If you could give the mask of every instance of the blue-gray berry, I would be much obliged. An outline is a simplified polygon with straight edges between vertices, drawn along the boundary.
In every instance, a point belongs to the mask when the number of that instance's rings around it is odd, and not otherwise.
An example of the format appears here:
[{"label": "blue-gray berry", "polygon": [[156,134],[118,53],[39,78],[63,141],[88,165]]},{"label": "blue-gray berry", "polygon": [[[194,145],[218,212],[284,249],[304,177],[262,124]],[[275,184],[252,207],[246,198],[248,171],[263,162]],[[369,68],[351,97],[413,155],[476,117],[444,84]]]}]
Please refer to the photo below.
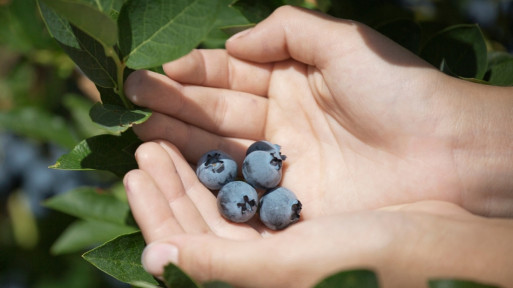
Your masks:
[{"label": "blue-gray berry", "polygon": [[280,155],[275,152],[256,150],[247,155],[243,162],[242,169],[242,173],[245,180],[256,188],[263,189],[275,188],[280,183],[282,176],[282,159]]},{"label": "blue-gray berry", "polygon": [[208,188],[212,190],[218,190],[224,185],[232,181],[234,181],[237,175],[237,163],[227,154],[218,150],[213,150],[204,154],[197,163],[196,172],[199,180]]},{"label": "blue-gray berry", "polygon": [[271,142],[265,140],[261,140],[261,141],[254,142],[253,144],[249,146],[246,152],[246,156],[255,151],[262,151],[273,152],[278,158],[278,154],[282,160],[286,160],[286,156],[281,154],[281,148],[280,146],[276,144],[272,144]]},{"label": "blue-gray berry", "polygon": [[250,219],[256,214],[258,207],[258,196],[256,190],[250,185],[242,181],[233,181],[223,186],[217,196],[217,203],[218,209],[222,216],[231,221],[239,223],[248,221]]},{"label": "blue-gray berry", "polygon": [[275,230],[281,230],[294,223],[299,221],[302,205],[293,192],[283,187],[277,187],[267,191],[260,199],[259,208],[259,212],[260,218],[263,224],[270,229]]}]

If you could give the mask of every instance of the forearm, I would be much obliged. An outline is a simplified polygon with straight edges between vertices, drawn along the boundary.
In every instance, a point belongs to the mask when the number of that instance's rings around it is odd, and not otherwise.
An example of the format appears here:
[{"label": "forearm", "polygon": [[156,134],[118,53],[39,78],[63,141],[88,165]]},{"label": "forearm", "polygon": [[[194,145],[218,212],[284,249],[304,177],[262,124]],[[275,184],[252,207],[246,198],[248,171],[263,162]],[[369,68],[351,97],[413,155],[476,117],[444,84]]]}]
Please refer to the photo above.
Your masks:
[{"label": "forearm", "polygon": [[442,95],[449,110],[450,119],[448,125],[451,130],[449,134],[452,152],[461,187],[461,205],[472,212],[490,216],[513,217],[513,87],[496,87],[472,83],[449,77],[450,90],[454,93]]},{"label": "forearm", "polygon": [[513,241],[513,221],[504,219],[489,219],[472,216],[476,220],[468,219],[447,219],[443,217],[420,217],[412,221],[411,232],[407,233],[398,241],[397,250],[392,256],[381,271],[383,287],[427,287],[428,279],[454,279],[467,280],[508,287],[513,283],[513,275],[510,270],[513,265],[513,249],[511,245]]}]

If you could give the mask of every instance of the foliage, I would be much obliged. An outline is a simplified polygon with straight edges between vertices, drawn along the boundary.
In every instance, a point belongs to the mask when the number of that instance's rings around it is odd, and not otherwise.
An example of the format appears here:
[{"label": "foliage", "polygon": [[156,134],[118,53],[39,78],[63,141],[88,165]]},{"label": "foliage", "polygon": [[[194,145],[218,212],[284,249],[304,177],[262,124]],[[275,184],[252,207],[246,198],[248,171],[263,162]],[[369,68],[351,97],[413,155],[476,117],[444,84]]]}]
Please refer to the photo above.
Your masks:
[{"label": "foliage", "polygon": [[[265,0],[261,1],[243,0],[151,0],[38,0],[37,7],[53,40],[32,20],[37,18],[35,1],[16,1],[0,9],[0,24],[10,29],[0,29],[0,43],[8,49],[0,60],[18,57],[8,73],[0,70],[0,88],[6,87],[6,94],[0,94],[0,127],[45,142],[55,143],[69,150],[51,168],[67,170],[106,170],[119,177],[137,166],[133,153],[141,142],[131,130],[132,126],[146,121],[152,113],[129,102],[123,91],[124,82],[131,72],[137,69],[148,69],[159,71],[162,64],[183,56],[196,47],[222,48],[228,35],[256,24],[284,3],[322,11],[337,17],[354,19],[368,24],[446,73],[463,79],[492,85],[513,86],[513,56],[505,49],[513,35],[500,34],[490,26],[486,28],[465,20],[460,12],[464,1],[432,1],[430,7],[438,13],[423,13],[421,9],[394,5],[398,1]],[[53,253],[59,255],[82,251],[101,244],[83,255],[86,260],[108,275],[137,287],[156,287],[163,285],[186,287],[232,287],[226,283],[196,283],[173,264],[165,268],[164,283],[157,281],[144,271],[140,263],[140,255],[145,244],[130,213],[122,186],[118,184],[106,189],[87,187],[75,189],[45,201],[45,206],[76,218],[51,247]],[[316,287],[339,287],[340,283],[347,283],[347,287],[379,287],[379,280],[371,270],[342,271],[321,281]],[[70,80],[74,82],[85,74],[93,83],[101,98],[100,102],[92,103],[66,90]],[[432,280],[429,287],[492,287],[466,281],[448,280]],[[512,25],[513,20],[499,17],[502,26]]]}]

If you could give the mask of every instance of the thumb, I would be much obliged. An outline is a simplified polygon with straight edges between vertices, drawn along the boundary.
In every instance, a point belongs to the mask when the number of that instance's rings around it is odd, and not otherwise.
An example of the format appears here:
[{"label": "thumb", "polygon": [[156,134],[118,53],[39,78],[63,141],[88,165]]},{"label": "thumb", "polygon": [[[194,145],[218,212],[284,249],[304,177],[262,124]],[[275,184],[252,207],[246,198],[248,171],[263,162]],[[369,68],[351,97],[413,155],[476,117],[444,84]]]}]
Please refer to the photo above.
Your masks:
[{"label": "thumb", "polygon": [[255,62],[270,62],[279,61],[291,58],[303,63],[320,67],[335,55],[331,53],[340,53],[340,49],[333,45],[340,45],[340,39],[344,38],[343,43],[348,43],[350,35],[358,36],[353,22],[335,18],[327,15],[301,8],[288,6],[281,6],[267,18],[251,29],[243,31],[231,37],[226,43],[226,48],[231,56]]},{"label": "thumb", "polygon": [[279,257],[265,257],[274,254],[273,248],[266,243],[270,242],[264,239],[245,241],[229,240],[206,234],[199,235],[181,235],[168,240],[150,243],[144,250],[142,257],[142,263],[145,270],[156,276],[161,276],[166,265],[172,263],[178,266],[193,278],[201,283],[213,280],[224,281],[236,286],[244,286],[253,285],[259,287],[267,287],[266,283],[262,283],[261,277],[254,277],[256,272],[262,275],[268,275],[275,274],[279,277],[275,269],[268,269],[270,262]]}]

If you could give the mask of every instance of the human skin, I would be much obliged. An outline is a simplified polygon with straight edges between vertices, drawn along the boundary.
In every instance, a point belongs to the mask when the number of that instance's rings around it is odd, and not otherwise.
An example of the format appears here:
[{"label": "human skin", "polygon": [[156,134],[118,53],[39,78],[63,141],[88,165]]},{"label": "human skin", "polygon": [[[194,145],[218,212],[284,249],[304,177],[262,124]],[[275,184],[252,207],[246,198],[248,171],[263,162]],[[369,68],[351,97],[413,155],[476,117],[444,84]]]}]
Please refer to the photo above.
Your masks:
[{"label": "human skin", "polygon": [[[173,243],[176,247],[165,253],[155,253],[169,246],[150,245],[143,258],[147,269],[158,276],[163,263],[151,255],[171,256],[178,251],[177,263],[196,278],[202,280],[217,278],[248,287],[247,274],[233,254],[218,255],[214,248],[230,244],[241,248],[236,255],[252,257],[251,247],[289,247],[298,251],[296,261],[290,261],[289,254],[253,262],[254,267],[289,268],[288,278],[260,277],[268,287],[296,281],[310,284],[321,276],[338,269],[359,266],[375,267],[385,283],[424,283],[427,277],[446,273],[455,276],[481,275],[485,279],[508,283],[500,265],[483,267],[475,263],[505,263],[512,257],[501,257],[511,252],[497,239],[510,239],[510,220],[487,219],[469,214],[456,205],[480,215],[509,217],[513,215],[512,150],[513,89],[471,83],[444,75],[419,58],[362,24],[285,6],[247,33],[237,35],[226,43],[226,50],[196,50],[181,59],[164,65],[165,76],[143,70],[132,73],[125,86],[127,96],[136,104],[153,109],[154,115],[146,122],[133,128],[142,140],[166,139],[142,145],[136,154],[140,169],[127,173],[125,182],[132,210],[147,242]],[[264,139],[280,144],[286,156],[282,185],[294,191],[303,204],[302,221],[279,233],[271,233],[256,223],[245,225],[227,223],[216,210],[213,195],[198,182],[187,162],[194,164],[204,152],[214,149],[224,150],[241,163],[246,149],[254,141]],[[465,217],[464,221],[438,212],[438,205],[427,212],[414,209],[382,210],[384,207],[433,199],[442,205],[449,205]],[[337,239],[344,243],[354,240],[353,251],[326,245],[326,239]],[[467,262],[470,249],[480,249],[478,255],[484,261]],[[440,264],[444,251],[457,256]],[[317,228],[319,236],[304,235]],[[326,263],[315,267],[305,263]],[[391,219],[386,226],[380,218]],[[410,271],[405,275],[397,275],[398,271]],[[405,221],[413,221],[414,225],[403,225]],[[346,224],[335,229],[338,221]],[[417,227],[404,232],[403,227]],[[286,241],[298,237],[303,241]]]},{"label": "human skin", "polygon": [[161,276],[165,265],[172,261],[199,282],[214,280],[225,281],[237,287],[311,287],[323,278],[341,270],[366,268],[376,271],[381,287],[426,287],[429,279],[449,278],[475,281],[508,287],[513,281],[510,269],[513,264],[513,221],[505,218],[488,218],[472,214],[453,203],[438,201],[424,201],[369,210],[342,212],[305,219],[279,232],[270,231],[257,221],[253,221],[248,224],[239,224],[226,221],[217,210],[215,196],[198,181],[194,172],[175,146],[165,141],[144,143],[135,153],[140,169],[132,171],[126,175],[124,182],[132,212],[148,244],[141,258],[144,268],[155,276]]}]

